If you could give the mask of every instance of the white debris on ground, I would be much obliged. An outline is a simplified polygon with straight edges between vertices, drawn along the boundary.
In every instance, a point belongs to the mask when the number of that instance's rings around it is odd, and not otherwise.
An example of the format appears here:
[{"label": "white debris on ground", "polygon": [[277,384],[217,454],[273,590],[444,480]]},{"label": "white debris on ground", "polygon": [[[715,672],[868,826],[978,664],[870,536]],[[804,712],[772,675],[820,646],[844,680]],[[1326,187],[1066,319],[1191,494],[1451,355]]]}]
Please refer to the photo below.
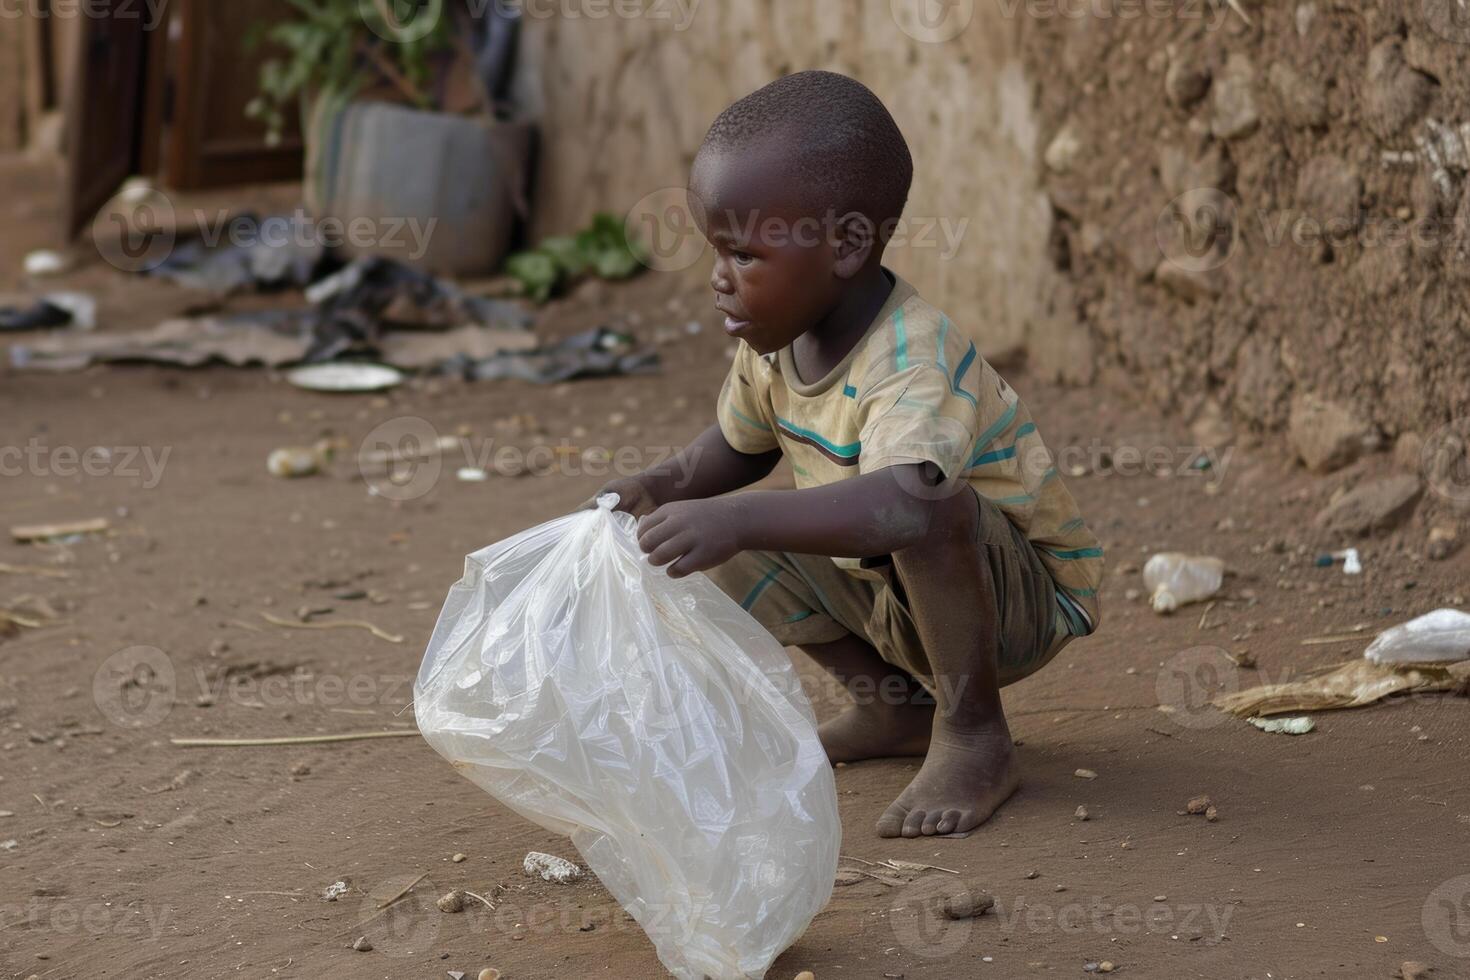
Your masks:
[{"label": "white debris on ground", "polygon": [[542,878],[543,880],[559,884],[566,884],[580,877],[584,873],[579,866],[562,858],[541,852],[528,852],[523,863],[523,872],[529,876]]}]

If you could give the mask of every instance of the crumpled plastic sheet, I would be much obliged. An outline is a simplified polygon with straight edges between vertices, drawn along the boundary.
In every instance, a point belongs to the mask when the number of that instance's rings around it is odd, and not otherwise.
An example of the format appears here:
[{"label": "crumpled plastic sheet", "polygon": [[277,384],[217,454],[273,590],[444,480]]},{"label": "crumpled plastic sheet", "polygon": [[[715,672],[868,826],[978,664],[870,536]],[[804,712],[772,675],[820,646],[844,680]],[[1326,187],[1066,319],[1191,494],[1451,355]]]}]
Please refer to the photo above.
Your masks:
[{"label": "crumpled plastic sheet", "polygon": [[525,818],[570,838],[593,872],[649,935],[665,968],[682,980],[763,977],[775,957],[798,938],[831,895],[841,841],[833,773],[816,735],[814,717],[785,651],[760,625],[702,574],[675,580],[649,565],[637,546],[634,518],[611,510],[617,496],[607,495],[592,508],[547,523],[467,556],[464,577],[449,591],[415,686],[415,715],[426,740],[462,774]]}]

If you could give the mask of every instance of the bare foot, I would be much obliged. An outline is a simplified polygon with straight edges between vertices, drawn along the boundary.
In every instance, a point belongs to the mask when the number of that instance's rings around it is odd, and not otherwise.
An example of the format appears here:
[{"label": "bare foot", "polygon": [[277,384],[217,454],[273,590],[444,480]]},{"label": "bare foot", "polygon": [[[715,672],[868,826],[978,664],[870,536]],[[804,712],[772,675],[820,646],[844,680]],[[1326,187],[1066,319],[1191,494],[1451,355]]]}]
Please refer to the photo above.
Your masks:
[{"label": "bare foot", "polygon": [[969,832],[983,822],[1020,786],[1019,770],[1010,736],[1003,721],[993,729],[962,734],[935,728],[927,756],[918,774],[877,822],[878,835],[886,838],[927,836]]},{"label": "bare foot", "polygon": [[837,716],[819,726],[818,736],[832,763],[857,761],[876,757],[922,756],[927,752],[933,727],[934,704],[886,704],[876,700],[870,703],[853,705]]}]

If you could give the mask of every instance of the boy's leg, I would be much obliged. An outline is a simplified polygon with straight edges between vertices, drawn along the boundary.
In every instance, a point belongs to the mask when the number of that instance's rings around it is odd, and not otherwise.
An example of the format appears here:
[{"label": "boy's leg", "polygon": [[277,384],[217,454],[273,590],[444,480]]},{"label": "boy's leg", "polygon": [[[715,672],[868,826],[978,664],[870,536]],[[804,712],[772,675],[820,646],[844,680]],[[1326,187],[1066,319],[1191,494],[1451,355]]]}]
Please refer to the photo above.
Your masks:
[{"label": "boy's leg", "polygon": [[966,489],[938,503],[931,533],[922,542],[892,556],[926,657],[937,704],[928,754],[917,776],[880,818],[877,832],[886,837],[965,833],[981,823],[1015,791],[1020,781],[1014,746],[1001,705],[999,666],[1003,643],[1010,643],[1010,657],[1038,663],[1052,641],[1050,580],[1026,543],[998,510]]},{"label": "boy's leg", "polygon": [[819,726],[818,735],[833,764],[879,757],[922,756],[928,751],[936,704],[921,684],[906,671],[883,660],[874,647],[862,637],[851,633],[828,643],[801,645],[803,651],[844,685],[853,703],[838,715]]}]

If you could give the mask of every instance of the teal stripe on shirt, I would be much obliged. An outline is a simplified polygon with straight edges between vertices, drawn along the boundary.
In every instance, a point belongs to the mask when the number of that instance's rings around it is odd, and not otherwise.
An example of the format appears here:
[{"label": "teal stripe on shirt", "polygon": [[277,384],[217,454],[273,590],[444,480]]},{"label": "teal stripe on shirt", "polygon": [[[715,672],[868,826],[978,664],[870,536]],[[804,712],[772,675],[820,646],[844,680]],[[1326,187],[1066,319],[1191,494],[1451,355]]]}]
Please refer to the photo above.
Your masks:
[{"label": "teal stripe on shirt", "polygon": [[1099,547],[1090,547],[1063,551],[1056,551],[1048,549],[1041,549],[1047,554],[1057,559],[1067,561],[1091,558],[1103,558],[1103,549]]},{"label": "teal stripe on shirt", "polygon": [[751,609],[762,593],[780,574],[780,568],[777,567],[768,572],[752,589],[741,603],[741,607],[747,611]]},{"label": "teal stripe on shirt", "polygon": [[977,454],[983,451],[990,443],[1010,426],[1014,420],[1019,409],[1020,402],[1018,401],[1009,406],[1006,412],[988,429],[977,439],[974,450]]},{"label": "teal stripe on shirt", "polygon": [[896,370],[901,371],[906,370],[908,366],[908,357],[906,328],[904,311],[901,305],[893,314],[897,339],[895,354]]},{"label": "teal stripe on shirt", "polygon": [[854,442],[839,446],[814,431],[798,426],[786,419],[777,417],[777,422],[781,427],[794,434],[813,440],[834,454],[843,457],[852,457],[858,455],[861,449],[861,441]]},{"label": "teal stripe on shirt", "polygon": [[770,432],[772,427],[746,415],[732,405],[726,403],[729,410],[738,420],[758,429],[764,431]]}]

